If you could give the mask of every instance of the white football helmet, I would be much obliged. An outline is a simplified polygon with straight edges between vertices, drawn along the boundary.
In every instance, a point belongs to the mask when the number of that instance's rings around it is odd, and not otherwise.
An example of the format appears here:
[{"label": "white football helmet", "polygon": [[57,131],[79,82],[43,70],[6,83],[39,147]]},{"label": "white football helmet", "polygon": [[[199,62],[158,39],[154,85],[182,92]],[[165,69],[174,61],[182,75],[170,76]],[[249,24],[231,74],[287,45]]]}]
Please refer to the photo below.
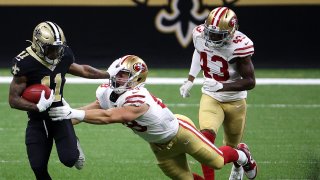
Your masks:
[{"label": "white football helmet", "polygon": [[64,53],[64,49],[66,45],[66,40],[63,32],[61,28],[55,23],[48,21],[44,22],[42,22],[36,26],[33,32],[32,44],[32,48],[39,57],[47,62],[52,65],[55,65],[59,63]]},{"label": "white football helmet", "polygon": [[127,55],[121,58],[120,57],[119,65],[125,66],[124,67],[124,69],[120,70],[117,75],[114,76],[110,78],[110,83],[113,90],[116,94],[121,94],[125,92],[138,86],[142,86],[143,84],[146,80],[148,73],[148,68],[146,64],[142,59],[137,56],[133,55]]},{"label": "white football helmet", "polygon": [[206,41],[205,45],[209,48],[213,49],[214,48],[219,48],[223,46],[229,42],[232,39],[235,32],[238,28],[238,20],[236,14],[230,9],[226,7],[220,7],[213,9],[209,14],[204,24],[204,37]]}]

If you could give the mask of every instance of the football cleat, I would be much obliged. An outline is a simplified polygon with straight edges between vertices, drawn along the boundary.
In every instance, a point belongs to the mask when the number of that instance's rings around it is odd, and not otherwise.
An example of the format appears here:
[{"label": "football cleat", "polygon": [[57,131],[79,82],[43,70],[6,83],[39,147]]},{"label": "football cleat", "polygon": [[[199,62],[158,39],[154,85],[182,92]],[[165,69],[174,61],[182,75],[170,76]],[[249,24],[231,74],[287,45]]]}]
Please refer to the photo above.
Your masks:
[{"label": "football cleat", "polygon": [[255,178],[257,174],[257,165],[255,161],[252,157],[248,147],[245,143],[240,143],[239,145],[238,143],[237,149],[240,150],[245,153],[245,154],[247,158],[247,162],[243,165],[242,166],[244,170],[244,172],[248,179],[255,179]]},{"label": "football cleat", "polygon": [[240,166],[236,163],[234,163],[232,167],[230,175],[229,180],[243,180],[243,177],[244,171],[242,167],[243,166]]},{"label": "football cleat", "polygon": [[85,160],[85,156],[82,149],[80,145],[79,139],[77,137],[77,148],[79,152],[79,156],[77,161],[76,162],[74,166],[79,170],[81,170],[84,166]]}]

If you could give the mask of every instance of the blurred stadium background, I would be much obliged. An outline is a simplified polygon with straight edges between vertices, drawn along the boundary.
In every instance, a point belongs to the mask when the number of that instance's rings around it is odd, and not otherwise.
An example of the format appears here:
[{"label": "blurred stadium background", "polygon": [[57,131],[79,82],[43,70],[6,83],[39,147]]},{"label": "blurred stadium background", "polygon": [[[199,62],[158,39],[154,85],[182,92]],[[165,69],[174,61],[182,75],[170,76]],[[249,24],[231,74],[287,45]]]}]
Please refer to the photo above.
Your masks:
[{"label": "blurred stadium background", "polygon": [[[239,18],[240,30],[250,37],[255,45],[255,54],[253,58],[257,78],[297,78],[303,82],[305,78],[318,82],[320,77],[319,36],[320,28],[319,24],[320,0],[184,0],[74,0],[70,1],[56,0],[45,1],[37,0],[0,0],[0,16],[1,22],[0,31],[2,42],[0,50],[0,80],[10,76],[11,59],[30,44],[24,40],[31,40],[33,29],[39,22],[49,20],[57,23],[64,31],[69,45],[74,51],[77,63],[85,63],[104,69],[115,59],[127,54],[137,54],[146,61],[150,69],[150,77],[161,77],[182,78],[187,76],[193,50],[191,31],[197,24],[203,23],[206,14],[216,6],[224,5],[233,9]],[[260,166],[259,179],[320,179],[320,143],[319,139],[320,129],[320,89],[319,82],[308,85],[303,84],[297,85],[271,84],[258,84],[254,90],[250,91],[248,99],[248,122],[244,141],[251,145],[256,158]],[[125,179],[167,179],[156,166],[154,158],[146,143],[133,134],[130,129],[123,128],[121,125],[97,126],[82,124],[75,128],[87,156],[87,166],[81,171],[66,168],[61,165],[54,148],[48,169],[54,179],[108,179],[112,180]],[[10,109],[7,100],[9,84],[5,81],[0,86],[0,180],[23,179],[35,179],[28,163],[24,142],[26,122],[26,112]],[[187,115],[197,123],[200,86],[195,86],[189,99],[179,98],[178,85],[147,85],[153,93],[161,98],[174,112]],[[94,93],[98,84],[66,84],[65,96],[75,108],[95,100]],[[217,173],[217,180],[228,178],[230,166]],[[193,159],[189,158],[192,170],[200,173],[201,167]],[[219,131],[217,145],[221,146],[222,130]]]}]

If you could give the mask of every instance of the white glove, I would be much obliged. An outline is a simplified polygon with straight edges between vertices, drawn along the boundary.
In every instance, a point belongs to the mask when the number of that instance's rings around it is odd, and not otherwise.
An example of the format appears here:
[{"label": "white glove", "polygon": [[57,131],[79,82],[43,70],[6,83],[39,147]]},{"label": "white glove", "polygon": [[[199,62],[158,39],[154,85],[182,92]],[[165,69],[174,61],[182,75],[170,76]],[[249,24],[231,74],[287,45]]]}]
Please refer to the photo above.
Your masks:
[{"label": "white glove", "polygon": [[183,98],[189,97],[190,95],[190,91],[193,85],[193,82],[189,81],[185,81],[184,83],[180,88],[180,93]]},{"label": "white glove", "polygon": [[53,90],[51,90],[51,93],[49,98],[47,100],[45,97],[45,92],[46,91],[42,90],[40,99],[38,103],[36,105],[39,111],[39,112],[43,112],[44,111],[51,106],[52,102],[54,101],[55,97],[53,93]]},{"label": "white glove", "polygon": [[219,82],[214,79],[209,78],[205,78],[203,85],[203,89],[206,91],[213,92],[215,92],[223,88],[223,84]]},{"label": "white glove", "polygon": [[109,73],[110,79],[113,75],[114,76],[125,67],[122,65],[120,65],[120,59],[118,59],[114,61],[109,67],[107,71],[108,75]]},{"label": "white glove", "polygon": [[58,107],[50,108],[49,114],[53,122],[54,121],[61,121],[65,119],[70,119],[74,118],[79,120],[81,121],[84,119],[85,115],[85,111],[83,110],[72,109],[68,103],[63,99],[62,98],[63,106]]}]

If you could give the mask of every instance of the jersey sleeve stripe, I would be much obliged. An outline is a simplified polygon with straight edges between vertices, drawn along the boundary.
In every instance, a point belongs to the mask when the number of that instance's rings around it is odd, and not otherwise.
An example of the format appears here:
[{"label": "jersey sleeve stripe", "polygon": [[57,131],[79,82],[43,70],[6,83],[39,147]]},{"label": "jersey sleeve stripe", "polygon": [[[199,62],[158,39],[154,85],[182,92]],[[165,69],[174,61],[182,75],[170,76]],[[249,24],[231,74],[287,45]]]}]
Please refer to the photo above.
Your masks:
[{"label": "jersey sleeve stripe", "polygon": [[190,132],[194,134],[202,141],[210,147],[220,155],[222,156],[223,154],[219,149],[206,138],[197,130],[196,130],[194,126],[193,126],[189,123],[180,119],[178,119],[180,126],[184,128],[185,129],[189,130]]},{"label": "jersey sleeve stripe", "polygon": [[248,52],[244,52],[240,53],[242,52],[234,53],[232,54],[234,55],[247,55],[255,53],[253,52],[255,51],[250,51]]},{"label": "jersey sleeve stripe", "polygon": [[244,48],[239,48],[235,49],[235,51],[239,51],[251,48],[253,48],[253,45],[249,45],[251,46],[242,47]]},{"label": "jersey sleeve stripe", "polygon": [[143,95],[133,95],[126,97],[125,101],[126,100],[134,98],[145,98],[145,96]]},{"label": "jersey sleeve stripe", "polygon": [[129,100],[124,103],[125,104],[144,104],[145,102],[146,101],[136,100]]}]

